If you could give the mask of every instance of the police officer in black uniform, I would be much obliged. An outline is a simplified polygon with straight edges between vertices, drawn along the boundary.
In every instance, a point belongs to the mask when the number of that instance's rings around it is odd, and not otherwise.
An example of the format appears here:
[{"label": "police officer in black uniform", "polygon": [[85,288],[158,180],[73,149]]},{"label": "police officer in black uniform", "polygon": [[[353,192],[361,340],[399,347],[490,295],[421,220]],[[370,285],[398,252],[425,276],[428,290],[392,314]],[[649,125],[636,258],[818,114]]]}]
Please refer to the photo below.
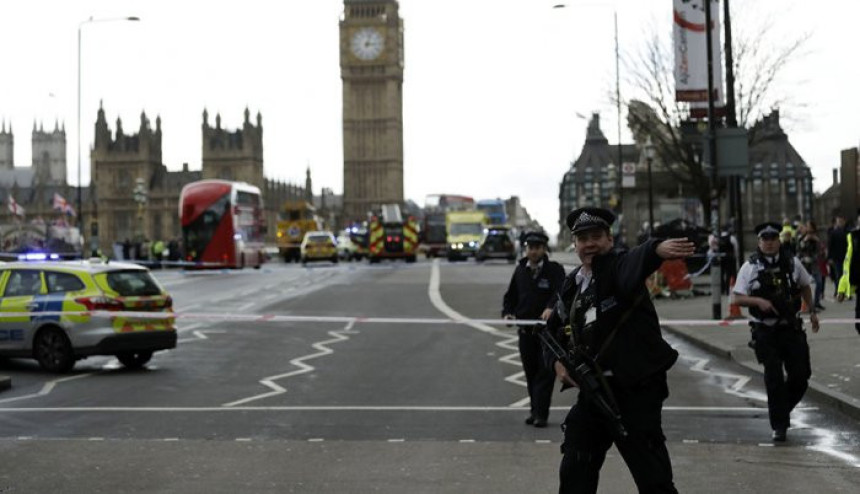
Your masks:
[{"label": "police officer in black uniform", "polygon": [[757,359],[764,367],[764,375],[767,394],[770,424],[773,430],[773,440],[779,442],[786,441],[786,433],[790,425],[789,414],[800,401],[806,391],[811,373],[809,348],[799,315],[802,299],[810,309],[810,316],[813,332],[818,332],[820,323],[812,300],[811,278],[798,259],[792,256],[785,247],[781,247],[779,237],[781,226],[774,222],[759,224],[755,229],[758,237],[758,249],[741,268],[733,292],[733,302],[739,305],[748,307],[751,319],[752,343]]},{"label": "police officer in black uniform", "polygon": [[[523,238],[526,248],[526,256],[522,258],[515,269],[503,300],[502,316],[506,319],[547,319],[551,313],[559,289],[564,279],[564,269],[559,263],[549,260],[547,253],[548,236],[541,232],[527,232]],[[527,383],[528,394],[530,399],[530,413],[524,423],[540,428],[546,427],[555,377],[553,369],[544,362],[541,342],[534,332],[534,326],[519,326],[518,331],[520,356]]]},{"label": "police officer in black uniform", "polygon": [[[615,218],[613,212],[599,208],[581,208],[571,212],[565,220],[574,238],[575,246],[582,265],[569,274],[565,280],[556,307],[547,323],[547,330],[563,344],[587,356],[598,364],[593,370],[601,375],[620,414],[620,420],[628,435],[621,437],[593,400],[581,391],[576,404],[570,411],[563,425],[564,439],[560,472],[560,493],[596,493],[599,475],[607,451],[614,442],[631,472],[640,493],[675,493],[671,464],[662,430],[662,403],[668,397],[667,372],[679,355],[662,337],[658,317],[647,291],[644,281],[667,259],[678,259],[694,254],[694,244],[686,239],[648,239],[628,252],[616,251],[610,231]],[[570,386],[576,385],[561,362],[554,361],[556,373],[560,380]]]}]

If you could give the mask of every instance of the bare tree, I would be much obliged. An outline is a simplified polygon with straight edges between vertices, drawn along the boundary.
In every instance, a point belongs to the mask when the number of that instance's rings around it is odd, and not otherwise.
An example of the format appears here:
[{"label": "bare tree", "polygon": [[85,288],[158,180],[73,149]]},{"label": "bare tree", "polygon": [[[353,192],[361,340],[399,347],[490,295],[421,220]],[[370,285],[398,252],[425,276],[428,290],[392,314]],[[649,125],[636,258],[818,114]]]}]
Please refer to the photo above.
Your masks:
[{"label": "bare tree", "polygon": [[[704,207],[705,223],[710,224],[711,211],[708,206],[712,193],[709,171],[702,164],[702,143],[700,126],[689,118],[690,104],[675,101],[675,92],[672,42],[671,37],[653,34],[640,52],[633,56],[625,56],[624,61],[627,83],[632,89],[633,96],[626,104],[628,111],[628,124],[637,142],[644,142],[650,135],[659,162],[677,182],[692,188]],[[778,83],[788,64],[798,58],[809,36],[805,34],[798,35],[794,39],[774,41],[777,37],[772,20],[747,29],[742,19],[741,27],[734,36],[733,56],[738,124],[750,130],[750,146],[754,145],[758,138],[752,124],[770,110],[791,103],[781,91]],[[754,15],[755,20],[773,17]]]}]

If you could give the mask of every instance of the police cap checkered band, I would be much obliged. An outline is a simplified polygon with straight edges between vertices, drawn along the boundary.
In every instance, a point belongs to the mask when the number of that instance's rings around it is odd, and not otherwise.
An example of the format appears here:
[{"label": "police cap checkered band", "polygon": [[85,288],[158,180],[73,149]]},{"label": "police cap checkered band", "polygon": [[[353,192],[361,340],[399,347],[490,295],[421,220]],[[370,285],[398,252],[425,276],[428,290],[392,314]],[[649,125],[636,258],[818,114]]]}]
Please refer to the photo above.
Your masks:
[{"label": "police cap checkered band", "polygon": [[590,207],[580,208],[571,212],[568,216],[566,222],[572,233],[575,233],[589,229],[598,228],[602,228],[609,229],[615,220],[615,215],[607,209]]},{"label": "police cap checkered band", "polygon": [[772,222],[767,222],[756,226],[755,230],[758,237],[769,236],[778,236],[781,231],[781,227],[778,223]]},{"label": "police cap checkered band", "polygon": [[537,231],[533,231],[527,233],[525,237],[526,244],[535,245],[546,245],[548,242],[548,236],[541,232]]}]

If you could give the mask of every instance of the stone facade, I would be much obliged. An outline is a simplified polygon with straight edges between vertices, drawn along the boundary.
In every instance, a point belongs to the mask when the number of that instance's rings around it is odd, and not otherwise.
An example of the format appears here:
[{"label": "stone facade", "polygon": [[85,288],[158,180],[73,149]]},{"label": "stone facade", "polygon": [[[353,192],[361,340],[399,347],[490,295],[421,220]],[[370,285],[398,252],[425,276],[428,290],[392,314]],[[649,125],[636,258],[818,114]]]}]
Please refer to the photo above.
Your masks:
[{"label": "stone facade", "polygon": [[[559,189],[559,217],[557,242],[561,248],[571,244],[570,234],[565,222],[567,214],[574,209],[585,206],[593,206],[616,210],[621,196],[618,177],[621,170],[618,161],[617,145],[610,146],[600,127],[599,115],[595,113],[590,120],[586,132],[586,138],[580,154],[563,176]],[[622,145],[622,162],[635,162],[638,158],[638,149],[633,145]]]},{"label": "stone facade", "polygon": [[344,222],[365,220],[367,212],[385,203],[403,204],[403,157],[402,90],[404,64],[403,41],[403,23],[399,15],[399,3],[395,0],[344,0],[344,12],[340,25],[340,59],[343,88]]},{"label": "stone facade", "polygon": [[[221,117],[217,114],[215,127],[208,127],[208,115],[204,110],[202,130],[202,170],[191,171],[186,163],[180,171],[168,171],[162,160],[162,134],[160,117],[156,118],[154,127],[145,113],[141,113],[138,128],[131,134],[124,130],[122,120],[118,118],[113,131],[109,127],[103,108],[99,108],[95,125],[95,139],[91,152],[92,186],[79,189],[68,185],[65,172],[65,131],[58,127],[52,132],[33,130],[33,167],[0,169],[0,198],[4,203],[0,210],[0,224],[16,223],[5,205],[10,194],[26,211],[25,221],[46,221],[60,216],[53,208],[52,200],[54,193],[60,194],[77,210],[77,192],[81,193],[85,236],[90,239],[96,222],[99,246],[103,252],[111,252],[110,247],[114,242],[143,235],[147,238],[168,240],[182,237],[178,213],[179,195],[185,184],[205,178],[216,178],[248,182],[261,188],[265,207],[264,215],[268,229],[267,241],[274,242],[279,210],[285,201],[299,199],[312,200],[312,182],[308,168],[304,187],[263,177],[262,116],[258,113],[255,126],[250,123],[250,113],[246,108],[243,128],[232,131],[221,128]],[[141,215],[142,222],[138,221],[138,205],[133,199],[133,191],[139,177],[146,186],[147,200]],[[0,154],[5,153],[8,143],[10,163],[13,137],[4,125],[0,138]]]},{"label": "stone facade", "polygon": [[[779,111],[774,111],[755,124],[752,134],[756,137],[749,150],[750,173],[742,178],[740,187],[745,247],[755,245],[754,226],[765,221],[780,221],[784,218],[809,220],[813,218],[812,174],[804,160],[794,148],[779,123]],[[586,142],[580,155],[563,178],[560,189],[559,245],[567,245],[569,241],[564,220],[570,210],[584,205],[609,207],[613,181],[609,179],[608,166],[616,157],[599,128],[599,120],[594,116],[589,126]],[[703,215],[701,204],[693,190],[677,182],[659,161],[655,160],[652,164],[654,222],[666,223],[678,218],[701,226]],[[634,245],[642,224],[648,221],[648,192],[647,163],[642,152],[643,142],[623,146],[623,160],[636,162],[635,187],[623,189],[621,234],[628,245]],[[843,183],[848,182],[854,177],[854,197],[843,188],[842,208],[848,210],[858,203],[856,179],[860,174],[860,164],[855,153],[852,166],[850,153],[843,153]],[[724,195],[721,201],[721,217],[729,223],[728,201]]]},{"label": "stone facade", "polygon": [[[142,232],[145,237],[152,239],[180,238],[181,234],[178,212],[179,195],[183,186],[199,179],[220,179],[246,182],[261,188],[265,208],[264,216],[268,226],[267,241],[273,242],[279,209],[285,201],[297,198],[307,198],[311,191],[296,185],[265,179],[263,171],[262,117],[258,112],[255,126],[250,121],[250,111],[245,109],[243,128],[232,131],[222,128],[220,114],[216,115],[214,128],[209,126],[207,110],[203,112],[202,135],[202,170],[190,171],[185,163],[181,171],[168,171],[162,163],[161,152],[161,122],[159,117],[153,130],[146,115],[142,113],[138,134],[128,135],[123,134],[121,119],[117,119],[116,136],[112,138],[104,116],[104,110],[100,108],[97,120],[95,144],[91,155],[95,188],[95,205],[89,205],[98,216],[100,245],[103,249],[114,242],[133,237]],[[132,192],[138,178],[143,178],[147,186],[147,200],[143,214],[143,225],[137,225],[137,205],[134,201]],[[310,185],[310,170],[305,185]]]}]

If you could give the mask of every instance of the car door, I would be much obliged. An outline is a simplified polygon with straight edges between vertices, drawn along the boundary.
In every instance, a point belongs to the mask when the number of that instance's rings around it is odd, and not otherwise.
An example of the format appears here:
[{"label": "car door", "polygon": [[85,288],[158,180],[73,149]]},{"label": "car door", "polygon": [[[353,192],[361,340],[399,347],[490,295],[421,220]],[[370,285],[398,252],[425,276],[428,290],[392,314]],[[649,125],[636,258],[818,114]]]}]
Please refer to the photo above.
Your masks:
[{"label": "car door", "polygon": [[4,273],[2,280],[3,292],[0,298],[0,312],[3,316],[0,320],[0,350],[16,350],[23,349],[28,341],[32,341],[32,334],[35,324],[33,318],[28,315],[22,315],[7,317],[6,313],[30,313],[38,309],[38,303],[35,297],[45,292],[41,271],[36,269],[11,269]]}]

